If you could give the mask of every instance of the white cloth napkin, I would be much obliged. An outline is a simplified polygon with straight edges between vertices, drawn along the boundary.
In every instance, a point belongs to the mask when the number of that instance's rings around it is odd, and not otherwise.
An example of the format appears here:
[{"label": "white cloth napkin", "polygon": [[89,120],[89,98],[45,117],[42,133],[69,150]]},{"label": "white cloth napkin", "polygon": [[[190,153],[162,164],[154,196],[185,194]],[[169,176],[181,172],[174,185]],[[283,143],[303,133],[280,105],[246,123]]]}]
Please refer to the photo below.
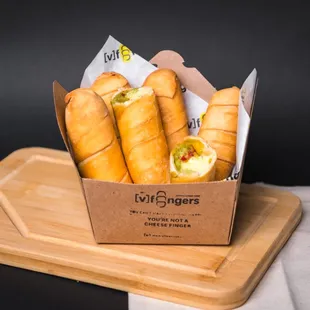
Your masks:
[{"label": "white cloth napkin", "polygon": [[[289,191],[301,198],[303,209],[303,217],[301,222],[291,237],[281,251],[263,278],[246,303],[237,309],[244,310],[310,310],[310,187],[278,187],[281,189]],[[195,310],[195,308],[185,306],[133,294],[129,293],[129,310]],[[260,185],[268,186],[277,188],[277,186],[261,184]]]}]

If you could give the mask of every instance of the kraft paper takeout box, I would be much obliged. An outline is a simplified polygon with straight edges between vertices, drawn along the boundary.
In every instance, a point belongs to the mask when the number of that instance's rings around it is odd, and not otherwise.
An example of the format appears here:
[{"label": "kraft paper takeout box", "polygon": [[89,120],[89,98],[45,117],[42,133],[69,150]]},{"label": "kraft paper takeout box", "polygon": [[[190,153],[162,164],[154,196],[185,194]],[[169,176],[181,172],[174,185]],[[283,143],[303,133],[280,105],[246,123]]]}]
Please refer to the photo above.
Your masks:
[{"label": "kraft paper takeout box", "polygon": [[[81,178],[76,167],[89,214],[94,236],[97,243],[161,244],[183,244],[226,245],[230,243],[243,169],[244,157],[238,178],[226,181],[203,183],[155,185],[121,184]],[[183,64],[183,59],[178,53],[171,51],[160,51],[150,62],[159,68],[164,67],[172,69],[176,72],[183,86],[208,102],[216,89],[194,68],[186,68]],[[67,149],[72,157],[67,138],[65,124],[65,106],[64,97],[68,92],[55,80],[53,86],[54,101],[57,120],[61,134]],[[254,102],[250,102],[245,108],[251,118]]]}]

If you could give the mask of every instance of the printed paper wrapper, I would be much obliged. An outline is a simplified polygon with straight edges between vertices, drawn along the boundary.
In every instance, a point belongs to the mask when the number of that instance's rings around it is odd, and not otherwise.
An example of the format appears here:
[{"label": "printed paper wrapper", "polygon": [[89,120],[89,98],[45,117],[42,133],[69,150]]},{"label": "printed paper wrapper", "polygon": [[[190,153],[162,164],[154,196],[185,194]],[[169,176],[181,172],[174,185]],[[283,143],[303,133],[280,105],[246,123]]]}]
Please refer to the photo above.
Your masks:
[{"label": "printed paper wrapper", "polygon": [[[107,41],[86,69],[83,76],[80,87],[90,87],[96,78],[103,72],[114,71],[123,75],[128,81],[132,87],[141,87],[147,76],[157,68],[148,61],[144,59],[111,36],[110,35]],[[238,127],[236,157],[236,164],[229,179],[238,177],[242,165],[247,138],[250,124],[250,112],[256,85],[256,77],[258,72],[254,69],[241,87],[239,103]],[[187,112],[188,120],[196,119],[200,119],[205,112],[208,106],[207,102],[187,89],[183,94]],[[200,121],[193,127],[193,123],[189,121],[188,126],[191,135],[197,135],[200,127]]]}]

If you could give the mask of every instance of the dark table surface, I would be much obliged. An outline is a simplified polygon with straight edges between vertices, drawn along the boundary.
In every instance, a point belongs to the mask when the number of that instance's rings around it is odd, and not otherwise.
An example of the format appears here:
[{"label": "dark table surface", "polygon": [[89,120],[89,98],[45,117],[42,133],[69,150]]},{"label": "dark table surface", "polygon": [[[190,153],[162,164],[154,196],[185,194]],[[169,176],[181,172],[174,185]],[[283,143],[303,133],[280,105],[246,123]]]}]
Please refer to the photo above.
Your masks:
[{"label": "dark table surface", "polygon": [[[40,146],[65,150],[56,123],[52,98],[52,83],[56,78],[68,90],[78,87],[84,70],[102,46],[110,34],[144,58],[149,59],[160,50],[171,49],[179,52],[186,61],[186,66],[198,68],[216,88],[221,88],[235,84],[240,86],[252,69],[256,68],[260,76],[243,178],[246,183],[260,181],[282,185],[309,185],[310,166],[308,162],[310,147],[309,131],[310,101],[310,31],[307,2],[295,1],[288,5],[283,1],[240,2],[236,1],[159,1],[154,2],[120,1],[67,1],[62,3],[52,2],[14,1],[1,1],[0,18],[0,137],[1,141],[0,160],[16,149],[29,146]],[[127,309],[127,294],[86,284],[0,265],[0,288],[1,304],[10,305],[10,310],[25,307],[36,309]]]}]

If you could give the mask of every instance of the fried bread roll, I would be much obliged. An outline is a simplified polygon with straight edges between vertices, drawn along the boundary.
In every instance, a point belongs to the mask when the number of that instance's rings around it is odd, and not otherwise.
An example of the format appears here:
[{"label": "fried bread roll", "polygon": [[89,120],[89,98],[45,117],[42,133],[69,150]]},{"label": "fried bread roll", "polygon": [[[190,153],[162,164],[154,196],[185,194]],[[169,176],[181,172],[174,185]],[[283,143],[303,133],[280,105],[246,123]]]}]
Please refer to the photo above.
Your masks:
[{"label": "fried bread roll", "polygon": [[149,87],[141,87],[122,91],[115,94],[111,101],[120,135],[123,151],[129,172],[134,183],[141,184],[159,184],[170,183],[169,168],[169,152],[163,128],[159,109],[154,91]]},{"label": "fried bread roll", "polygon": [[107,108],[102,98],[92,90],[84,88],[79,88],[72,91],[66,95],[65,100],[67,104],[65,114],[65,121],[69,140],[75,161],[82,177],[106,181],[126,183],[133,183],[128,172],[122,152],[116,136],[111,118]]},{"label": "fried bread roll", "polygon": [[182,92],[180,82],[174,70],[162,68],[164,69],[158,69],[151,73],[145,80],[143,85],[153,88],[156,95],[161,113],[163,125],[169,149],[170,152],[177,143],[181,142],[189,133],[187,121],[187,116]]},{"label": "fried bread roll", "polygon": [[215,163],[217,159],[217,155],[215,150],[208,145],[202,138],[193,136],[186,136],[181,143],[177,144],[170,154],[170,165],[171,183],[193,183],[213,181],[215,176]]},{"label": "fried bread roll", "polygon": [[116,135],[119,136],[118,130],[115,122],[115,118],[111,104],[111,98],[118,90],[130,88],[130,86],[126,78],[122,75],[118,73],[112,71],[110,72],[105,72],[98,76],[91,86],[91,89],[101,96],[107,106],[109,112],[116,130]]},{"label": "fried bread roll", "polygon": [[215,180],[223,180],[229,176],[236,162],[236,141],[237,137],[238,115],[239,95],[240,89],[234,86],[235,87],[227,88],[215,92],[210,101],[199,131],[198,136],[204,139],[210,146],[216,150],[217,154],[216,171]]}]

